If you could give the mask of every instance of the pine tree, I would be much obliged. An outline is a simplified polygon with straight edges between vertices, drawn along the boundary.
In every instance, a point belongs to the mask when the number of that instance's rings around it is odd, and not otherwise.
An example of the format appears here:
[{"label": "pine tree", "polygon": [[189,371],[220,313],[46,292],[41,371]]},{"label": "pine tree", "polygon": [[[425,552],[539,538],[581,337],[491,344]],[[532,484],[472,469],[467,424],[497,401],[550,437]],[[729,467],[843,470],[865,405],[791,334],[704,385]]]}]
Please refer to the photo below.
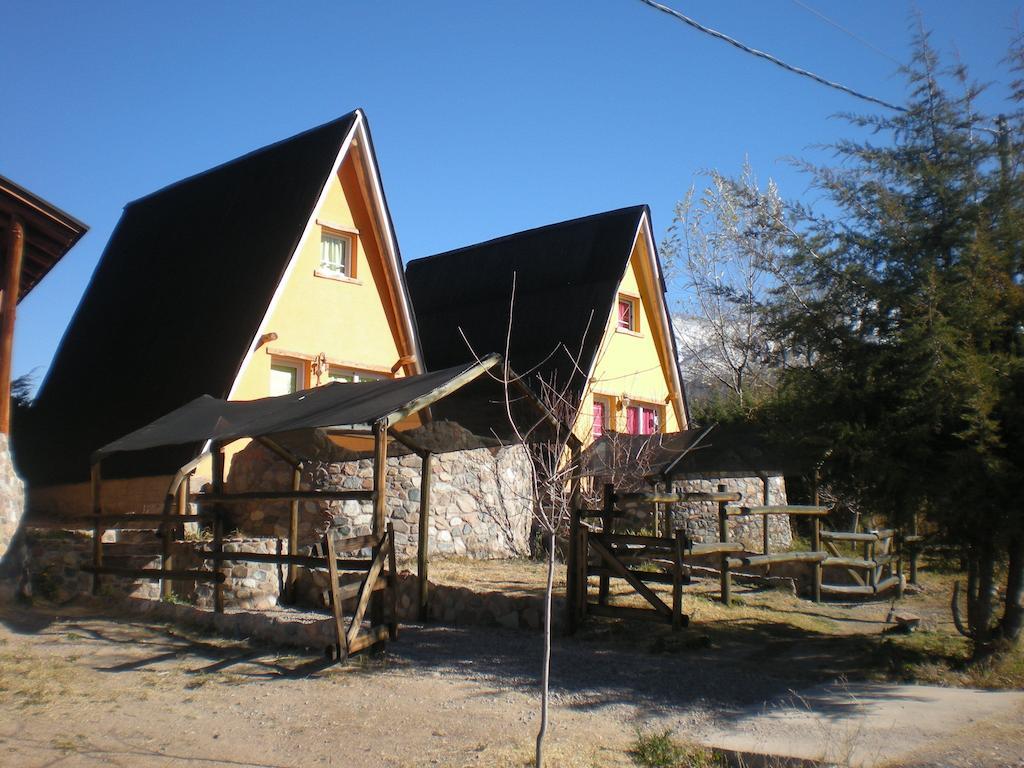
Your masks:
[{"label": "pine tree", "polygon": [[[983,89],[970,81],[964,67],[944,68],[924,32],[916,38],[913,62],[904,69],[910,91],[905,113],[847,117],[856,128],[868,129],[882,141],[844,141],[835,146],[838,162],[828,167],[807,167],[833,207],[826,216],[798,208],[804,235],[792,241],[785,280],[770,302],[775,332],[808,363],[788,369],[782,377],[777,413],[792,431],[807,434],[828,455],[824,468],[832,483],[900,524],[923,514],[953,541],[964,544],[968,565],[968,629],[978,654],[991,650],[1001,637],[1015,640],[1021,635],[1021,594],[1024,589],[1024,529],[1020,507],[1024,426],[1021,350],[1024,321],[1021,272],[1022,226],[1021,164],[1024,132],[1019,115],[1007,120],[980,115],[976,100]],[[1000,560],[1009,560],[1006,604],[1001,623],[994,620],[991,597]],[[1019,74],[1024,58],[1019,42],[1011,48],[1010,65]],[[1024,83],[1017,81],[1012,99],[1024,101]]]}]

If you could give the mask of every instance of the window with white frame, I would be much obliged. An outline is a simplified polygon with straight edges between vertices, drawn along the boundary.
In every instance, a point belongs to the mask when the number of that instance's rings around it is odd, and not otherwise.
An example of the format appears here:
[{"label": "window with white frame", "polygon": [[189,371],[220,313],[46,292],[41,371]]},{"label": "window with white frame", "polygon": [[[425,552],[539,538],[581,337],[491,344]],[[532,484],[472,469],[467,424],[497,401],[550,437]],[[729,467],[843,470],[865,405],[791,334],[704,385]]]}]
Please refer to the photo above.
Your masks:
[{"label": "window with white frame", "polygon": [[278,360],[271,363],[269,387],[269,396],[278,396],[294,393],[303,387],[302,367],[297,363]]},{"label": "window with white frame", "polygon": [[319,271],[334,276],[353,277],[353,242],[351,236],[333,232],[323,231],[321,235],[321,253]]},{"label": "window with white frame", "polygon": [[328,370],[327,382],[355,383],[373,381],[379,381],[384,378],[382,375],[347,369],[332,367]]},{"label": "window with white frame", "polygon": [[661,407],[642,405],[631,405],[626,408],[627,433],[637,435],[649,435],[657,433],[661,427]]},{"label": "window with white frame", "polygon": [[638,315],[637,310],[639,301],[635,298],[622,295],[619,295],[617,305],[617,329],[629,332],[635,333],[639,331]]}]

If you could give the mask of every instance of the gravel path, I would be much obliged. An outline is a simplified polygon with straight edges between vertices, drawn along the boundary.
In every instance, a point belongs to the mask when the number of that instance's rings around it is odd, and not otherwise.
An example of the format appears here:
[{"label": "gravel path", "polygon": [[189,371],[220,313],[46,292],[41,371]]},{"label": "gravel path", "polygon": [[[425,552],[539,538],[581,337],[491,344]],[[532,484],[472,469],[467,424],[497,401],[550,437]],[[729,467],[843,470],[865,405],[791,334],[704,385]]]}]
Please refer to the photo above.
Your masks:
[{"label": "gravel path", "polygon": [[[0,765],[41,766],[339,765],[348,767],[436,765],[455,766],[524,765],[536,728],[540,643],[538,635],[513,630],[406,625],[383,661],[352,661],[344,667],[326,667],[320,660],[188,633],[127,618],[111,619],[74,606],[56,611],[0,608]],[[766,705],[792,697],[792,690],[835,679],[833,637],[708,647],[698,631],[672,634],[597,625],[573,638],[555,639],[552,674],[553,709],[550,745],[556,766],[629,766],[627,751],[638,727],[670,728],[682,739],[736,732],[765,733],[749,719]],[[998,744],[1011,744],[1016,732],[996,717],[973,723],[975,733],[994,726]],[[929,765],[934,756],[920,754],[915,765]]]}]

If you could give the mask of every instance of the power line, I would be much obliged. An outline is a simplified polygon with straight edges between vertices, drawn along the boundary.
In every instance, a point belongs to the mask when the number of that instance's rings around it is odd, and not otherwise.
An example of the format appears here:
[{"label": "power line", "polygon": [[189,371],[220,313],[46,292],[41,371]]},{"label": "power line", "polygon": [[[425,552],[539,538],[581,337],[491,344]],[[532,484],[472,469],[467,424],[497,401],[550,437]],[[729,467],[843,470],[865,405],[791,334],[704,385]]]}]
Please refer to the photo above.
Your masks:
[{"label": "power line", "polygon": [[903,66],[901,62],[890,54],[821,12],[807,4],[801,0],[792,0],[793,3],[819,18],[828,24],[841,31],[845,34],[856,40],[866,47],[874,51],[899,66]]},{"label": "power line", "polygon": [[693,19],[673,9],[653,0],[639,0],[644,4],[669,15],[702,32],[725,42],[745,52],[768,61],[792,73],[806,77],[826,86],[863,100],[874,103],[895,111],[906,112],[906,108],[891,103],[865,94],[836,82],[828,80],[812,72],[789,64],[772,55],[746,45],[731,37],[711,28],[705,26]]}]

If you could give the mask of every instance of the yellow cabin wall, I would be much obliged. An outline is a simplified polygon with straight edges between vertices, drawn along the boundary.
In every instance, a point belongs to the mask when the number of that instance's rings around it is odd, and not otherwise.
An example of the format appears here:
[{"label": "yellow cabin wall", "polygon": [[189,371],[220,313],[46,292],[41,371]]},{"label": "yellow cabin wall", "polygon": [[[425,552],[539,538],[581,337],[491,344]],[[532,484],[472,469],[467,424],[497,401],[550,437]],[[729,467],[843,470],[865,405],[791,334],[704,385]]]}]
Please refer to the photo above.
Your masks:
[{"label": "yellow cabin wall", "polygon": [[626,400],[631,400],[633,404],[658,406],[662,411],[661,432],[679,431],[682,416],[673,404],[670,370],[675,361],[665,358],[664,350],[671,349],[671,342],[663,338],[657,303],[650,291],[660,289],[656,276],[651,274],[647,246],[643,237],[638,237],[618,293],[640,299],[639,332],[633,333],[618,330],[616,301],[597,355],[597,359],[573,433],[585,444],[592,442],[593,404],[595,394],[604,398],[610,403],[607,429],[626,431]]},{"label": "yellow cabin wall", "polygon": [[[377,239],[371,212],[362,193],[360,179],[355,167],[354,152],[350,152],[331,182],[321,209],[315,215],[315,221],[339,226],[347,230],[357,230],[353,280],[347,280],[318,276],[322,226],[316,222],[304,242],[262,333],[276,333],[278,337],[258,348],[241,370],[232,399],[247,400],[269,396],[271,363],[279,359],[300,364],[300,372],[305,371],[306,381],[299,381],[299,388],[314,386],[316,382],[310,371],[309,359],[323,352],[332,366],[356,369],[387,377],[403,375],[403,369],[392,375],[391,370],[404,353],[400,349],[400,321],[391,299],[385,256]],[[225,447],[227,468],[232,456],[247,444],[247,439]],[[203,475],[204,466],[197,473]]]}]

